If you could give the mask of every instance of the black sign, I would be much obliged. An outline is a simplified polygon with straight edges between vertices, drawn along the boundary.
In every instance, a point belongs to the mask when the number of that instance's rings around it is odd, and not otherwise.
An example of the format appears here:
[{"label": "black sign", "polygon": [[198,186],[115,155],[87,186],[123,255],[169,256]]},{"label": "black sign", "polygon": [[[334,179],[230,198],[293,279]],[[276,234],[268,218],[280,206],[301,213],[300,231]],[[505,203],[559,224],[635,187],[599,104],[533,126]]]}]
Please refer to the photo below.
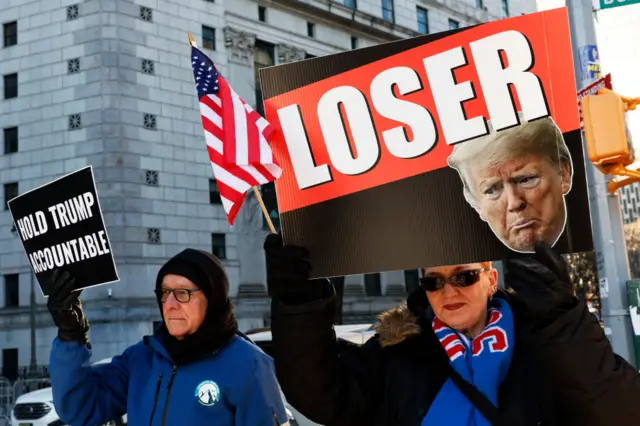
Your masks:
[{"label": "black sign", "polygon": [[424,36],[262,69],[260,73],[266,118],[278,131],[270,144],[284,174],[275,183],[284,243],[308,248],[313,278],[494,261],[532,252],[536,241],[545,241],[561,253],[591,251],[593,247],[584,153],[581,140],[567,9],[559,9],[496,21],[459,30]]},{"label": "black sign", "polygon": [[17,231],[44,295],[48,296],[52,290],[49,286],[48,279],[56,268],[68,270],[76,279],[78,289],[86,288],[119,280],[111,248],[98,199],[92,168],[89,166],[18,196],[9,201],[9,208]]}]

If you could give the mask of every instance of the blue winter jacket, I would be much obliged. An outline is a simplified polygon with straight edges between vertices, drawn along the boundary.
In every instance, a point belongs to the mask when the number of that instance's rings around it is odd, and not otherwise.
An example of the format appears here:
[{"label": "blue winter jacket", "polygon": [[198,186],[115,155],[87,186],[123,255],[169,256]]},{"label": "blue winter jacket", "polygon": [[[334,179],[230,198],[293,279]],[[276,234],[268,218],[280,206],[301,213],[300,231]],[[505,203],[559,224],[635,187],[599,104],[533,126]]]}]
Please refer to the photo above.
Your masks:
[{"label": "blue winter jacket", "polygon": [[110,363],[94,366],[85,365],[92,354],[88,348],[75,342],[62,342],[55,338],[50,358],[50,371],[54,405],[61,420],[72,426],[86,426],[99,425],[127,414],[128,424],[132,426],[174,426],[206,425],[227,426],[279,426],[285,424],[288,420],[274,371],[273,360],[253,344],[236,335],[226,346],[215,354],[192,363],[176,367],[156,336],[146,336],[141,342],[126,349],[123,354],[114,357]]}]

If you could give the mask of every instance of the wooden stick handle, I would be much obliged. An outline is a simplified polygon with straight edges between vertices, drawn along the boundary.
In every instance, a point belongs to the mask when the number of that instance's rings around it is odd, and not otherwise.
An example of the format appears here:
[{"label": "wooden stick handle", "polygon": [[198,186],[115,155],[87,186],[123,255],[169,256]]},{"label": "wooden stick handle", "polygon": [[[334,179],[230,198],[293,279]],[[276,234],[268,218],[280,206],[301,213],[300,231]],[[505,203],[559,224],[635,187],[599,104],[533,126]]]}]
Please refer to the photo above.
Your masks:
[{"label": "wooden stick handle", "polygon": [[275,228],[272,222],[265,205],[261,196],[260,192],[256,186],[252,186],[253,190],[260,205],[265,218],[267,222],[272,233],[277,233]]}]

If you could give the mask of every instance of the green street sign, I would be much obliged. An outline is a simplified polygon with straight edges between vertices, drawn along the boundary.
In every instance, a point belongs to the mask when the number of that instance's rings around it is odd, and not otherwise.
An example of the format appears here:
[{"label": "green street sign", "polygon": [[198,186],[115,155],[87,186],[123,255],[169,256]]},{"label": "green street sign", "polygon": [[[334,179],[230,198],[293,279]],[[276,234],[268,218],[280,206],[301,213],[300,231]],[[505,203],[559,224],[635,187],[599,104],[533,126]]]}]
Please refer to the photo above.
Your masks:
[{"label": "green street sign", "polygon": [[636,279],[627,281],[627,292],[629,304],[630,317],[634,336],[634,343],[636,359],[636,366],[640,371],[640,280]]},{"label": "green street sign", "polygon": [[599,0],[600,5],[600,9],[607,9],[616,7],[629,5],[636,4],[640,4],[640,0]]}]

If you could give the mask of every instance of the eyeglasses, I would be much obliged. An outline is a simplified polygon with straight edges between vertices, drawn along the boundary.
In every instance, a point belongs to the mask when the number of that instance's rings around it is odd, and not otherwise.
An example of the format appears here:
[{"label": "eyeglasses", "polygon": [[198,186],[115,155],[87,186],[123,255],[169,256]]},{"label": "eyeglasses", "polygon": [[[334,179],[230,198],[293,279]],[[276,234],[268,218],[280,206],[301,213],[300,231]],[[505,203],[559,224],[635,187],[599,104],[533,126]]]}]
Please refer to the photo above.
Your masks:
[{"label": "eyeglasses", "polygon": [[459,272],[447,277],[431,275],[420,278],[420,285],[424,290],[432,292],[442,289],[447,282],[449,282],[457,287],[467,287],[479,282],[481,272],[488,271],[484,268],[480,269],[468,270]]},{"label": "eyeglasses", "polygon": [[155,289],[154,291],[157,297],[162,303],[166,302],[170,294],[173,293],[176,300],[181,303],[186,303],[190,301],[192,293],[197,292],[202,290],[200,289],[166,289]]}]

